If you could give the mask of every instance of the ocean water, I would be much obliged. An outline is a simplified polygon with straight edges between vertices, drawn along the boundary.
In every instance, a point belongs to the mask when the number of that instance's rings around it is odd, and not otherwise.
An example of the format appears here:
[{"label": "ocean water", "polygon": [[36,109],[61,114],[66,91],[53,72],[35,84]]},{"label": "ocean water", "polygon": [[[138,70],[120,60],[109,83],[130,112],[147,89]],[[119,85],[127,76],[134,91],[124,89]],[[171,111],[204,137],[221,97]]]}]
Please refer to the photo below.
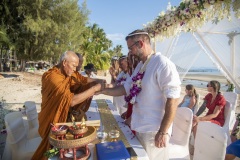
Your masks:
[{"label": "ocean water", "polygon": [[[182,82],[183,85],[191,84],[195,86],[196,87],[200,88],[207,89],[207,85],[209,81],[208,80],[204,80],[204,78],[199,78],[199,80],[184,79]],[[200,77],[212,76],[221,77],[221,79],[225,79],[225,77],[220,73],[222,72],[188,72],[187,75],[196,75],[194,76],[198,75]],[[225,83],[221,83],[220,82],[221,86],[220,92],[221,91],[225,92],[228,88],[227,84]],[[216,79],[212,79],[214,80],[218,80],[218,78],[214,78]]]}]

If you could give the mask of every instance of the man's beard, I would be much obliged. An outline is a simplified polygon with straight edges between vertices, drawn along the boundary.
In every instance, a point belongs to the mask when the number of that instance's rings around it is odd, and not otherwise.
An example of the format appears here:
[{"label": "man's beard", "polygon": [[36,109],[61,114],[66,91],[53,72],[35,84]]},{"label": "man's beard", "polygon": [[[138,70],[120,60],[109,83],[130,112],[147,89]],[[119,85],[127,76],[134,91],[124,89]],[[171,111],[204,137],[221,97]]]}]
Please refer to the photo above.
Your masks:
[{"label": "man's beard", "polygon": [[138,48],[137,51],[136,57],[139,61],[140,59],[141,61],[143,54],[142,50]]}]

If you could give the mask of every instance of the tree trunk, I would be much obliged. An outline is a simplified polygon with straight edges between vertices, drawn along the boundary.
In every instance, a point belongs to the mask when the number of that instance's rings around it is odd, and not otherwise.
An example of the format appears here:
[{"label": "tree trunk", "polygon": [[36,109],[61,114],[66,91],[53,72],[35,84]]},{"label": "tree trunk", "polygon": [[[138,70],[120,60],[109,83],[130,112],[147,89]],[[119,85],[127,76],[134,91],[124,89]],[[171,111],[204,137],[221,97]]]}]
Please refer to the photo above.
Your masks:
[{"label": "tree trunk", "polygon": [[1,47],[0,54],[0,72],[4,71],[3,70],[3,61],[2,56],[3,58],[2,53],[2,49]]},{"label": "tree trunk", "polygon": [[18,70],[22,71],[25,71],[25,60],[22,60],[21,58],[20,63],[20,69]]}]

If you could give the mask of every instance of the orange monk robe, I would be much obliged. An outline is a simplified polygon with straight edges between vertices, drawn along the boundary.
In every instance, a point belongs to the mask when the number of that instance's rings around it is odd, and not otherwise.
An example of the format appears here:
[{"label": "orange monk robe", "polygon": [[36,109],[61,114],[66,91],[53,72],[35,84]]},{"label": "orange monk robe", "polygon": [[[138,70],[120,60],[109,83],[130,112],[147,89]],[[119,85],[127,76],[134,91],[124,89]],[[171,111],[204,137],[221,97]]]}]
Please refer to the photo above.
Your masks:
[{"label": "orange monk robe", "polygon": [[32,160],[41,160],[46,159],[48,158],[44,156],[44,154],[50,147],[49,141],[48,138],[50,131],[50,127],[51,129],[50,123],[54,123],[53,124],[57,123],[66,122],[67,117],[68,113],[74,93],[72,93],[70,89],[72,85],[73,86],[76,85],[76,80],[82,83],[82,84],[86,84],[87,82],[87,78],[82,76],[77,72],[76,72],[70,77],[63,75],[57,67],[54,67],[42,75],[42,97],[41,112],[40,112],[38,117],[39,123],[39,133],[42,139],[42,141],[34,154],[32,158]]}]

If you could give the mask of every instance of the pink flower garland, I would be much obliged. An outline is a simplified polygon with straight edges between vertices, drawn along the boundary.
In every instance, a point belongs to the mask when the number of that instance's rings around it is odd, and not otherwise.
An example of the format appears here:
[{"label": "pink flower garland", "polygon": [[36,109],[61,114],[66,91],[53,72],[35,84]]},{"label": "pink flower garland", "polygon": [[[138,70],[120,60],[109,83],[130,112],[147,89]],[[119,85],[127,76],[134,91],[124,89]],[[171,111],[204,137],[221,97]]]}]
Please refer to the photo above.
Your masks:
[{"label": "pink flower garland", "polygon": [[122,85],[125,80],[126,82],[126,77],[125,76],[121,77],[118,81],[117,79],[117,86]]},{"label": "pink flower garland", "polygon": [[149,62],[151,58],[151,56],[155,53],[152,53],[148,55],[147,59],[140,70],[132,79],[132,86],[130,90],[130,94],[127,96],[125,96],[125,101],[128,103],[134,104],[136,102],[136,98],[139,93],[141,92],[142,88],[141,83],[144,76],[144,75],[147,65]]},{"label": "pink flower garland", "polygon": [[136,97],[140,92],[142,90],[141,86],[141,82],[143,78],[145,72],[142,73],[138,72],[137,75],[132,78],[133,82],[132,86],[130,90],[130,94],[127,96],[125,96],[125,100],[128,104],[130,102],[132,104],[136,103],[135,102]]}]

